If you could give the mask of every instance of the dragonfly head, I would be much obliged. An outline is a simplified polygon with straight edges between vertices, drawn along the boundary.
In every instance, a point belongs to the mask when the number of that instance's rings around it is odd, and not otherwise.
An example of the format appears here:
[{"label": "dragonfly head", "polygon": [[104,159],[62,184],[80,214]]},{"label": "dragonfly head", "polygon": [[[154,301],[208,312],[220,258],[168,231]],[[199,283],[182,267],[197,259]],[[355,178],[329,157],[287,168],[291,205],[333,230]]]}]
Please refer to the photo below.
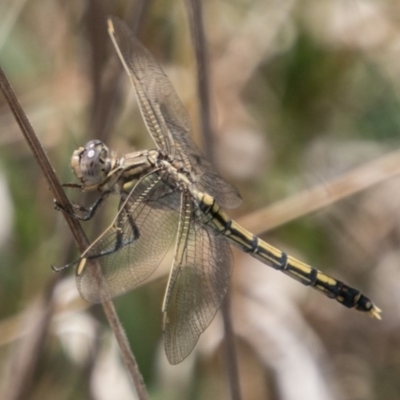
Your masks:
[{"label": "dragonfly head", "polygon": [[98,140],[91,140],[83,147],[81,147],[73,152],[71,159],[71,166],[75,175],[86,189],[95,189],[104,182],[112,167],[112,161],[109,150],[105,144]]}]

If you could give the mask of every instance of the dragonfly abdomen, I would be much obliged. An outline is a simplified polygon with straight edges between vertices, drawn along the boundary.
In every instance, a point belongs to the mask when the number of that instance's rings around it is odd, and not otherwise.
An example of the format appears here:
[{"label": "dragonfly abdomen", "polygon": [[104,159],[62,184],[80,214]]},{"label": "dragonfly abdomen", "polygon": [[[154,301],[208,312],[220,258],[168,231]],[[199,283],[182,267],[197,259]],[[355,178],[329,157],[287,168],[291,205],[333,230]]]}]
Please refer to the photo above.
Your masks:
[{"label": "dragonfly abdomen", "polygon": [[308,285],[314,288],[328,297],[334,299],[348,308],[354,308],[360,311],[371,313],[370,314],[376,318],[379,314],[376,313],[377,309],[370,300],[359,291],[334,278],[333,278],[318,270],[308,265],[303,263],[292,257],[288,256],[287,266],[282,272],[297,280],[305,285]]},{"label": "dragonfly abdomen", "polygon": [[232,244],[269,266],[281,271],[292,278],[307,286],[311,286],[328,297],[334,299],[348,308],[354,308],[360,311],[369,313],[372,317],[380,319],[380,309],[375,306],[371,301],[359,291],[355,289],[292,257],[262,240],[243,228],[229,217],[219,206],[211,196],[199,192],[197,195],[199,207],[205,215],[206,223],[227,237]]}]

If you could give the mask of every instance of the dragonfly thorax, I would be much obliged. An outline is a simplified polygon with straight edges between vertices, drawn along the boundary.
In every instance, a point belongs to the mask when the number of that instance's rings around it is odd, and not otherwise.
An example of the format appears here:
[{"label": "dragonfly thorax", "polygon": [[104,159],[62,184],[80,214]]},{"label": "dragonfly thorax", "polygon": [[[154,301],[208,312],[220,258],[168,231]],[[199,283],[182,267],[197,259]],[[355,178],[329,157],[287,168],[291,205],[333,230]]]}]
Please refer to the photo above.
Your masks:
[{"label": "dragonfly thorax", "polygon": [[114,167],[115,162],[115,157],[110,156],[110,152],[105,144],[98,140],[91,140],[83,147],[81,147],[73,152],[71,159],[71,166],[74,173],[81,183],[83,188],[86,190],[93,190],[98,188],[107,178],[110,172]]}]

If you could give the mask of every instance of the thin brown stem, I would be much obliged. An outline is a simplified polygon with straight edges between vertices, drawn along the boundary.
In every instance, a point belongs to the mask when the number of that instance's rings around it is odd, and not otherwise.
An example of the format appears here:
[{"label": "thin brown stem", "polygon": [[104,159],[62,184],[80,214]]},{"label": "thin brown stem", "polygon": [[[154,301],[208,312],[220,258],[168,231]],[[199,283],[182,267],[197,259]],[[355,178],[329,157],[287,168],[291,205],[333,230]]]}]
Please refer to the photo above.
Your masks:
[{"label": "thin brown stem", "polygon": [[[47,181],[51,192],[55,199],[66,209],[72,211],[69,201],[58,179],[52,166],[31,125],[1,67],[0,68],[0,88],[35,158]],[[122,357],[134,384],[139,398],[147,400],[148,396],[144,384],[135,359],[131,351],[124,332],[114,308],[112,302],[106,302],[102,304],[107,318],[120,347]],[[63,213],[67,223],[81,251],[85,249],[89,243],[79,223],[67,213]]]},{"label": "thin brown stem", "polygon": [[189,19],[189,23],[191,28],[192,40],[195,52],[197,69],[197,88],[200,101],[199,103],[200,111],[199,109],[201,128],[201,133],[203,140],[203,148],[211,162],[215,163],[214,144],[214,133],[212,128],[210,108],[209,81],[209,68],[207,50],[203,23],[202,2],[197,0],[186,0],[187,11]]},{"label": "thin brown stem", "polygon": [[[197,72],[197,80],[198,92],[200,100],[200,116],[204,150],[211,162],[215,163],[214,142],[214,138],[211,120],[210,105],[209,82],[208,64],[207,49],[204,30],[202,11],[202,3],[198,0],[186,0],[186,4],[187,8],[196,58]],[[223,317],[225,336],[225,343],[228,379],[232,400],[241,400],[241,393],[239,383],[239,375],[236,352],[235,339],[230,309],[230,294],[228,292],[221,308]]]}]

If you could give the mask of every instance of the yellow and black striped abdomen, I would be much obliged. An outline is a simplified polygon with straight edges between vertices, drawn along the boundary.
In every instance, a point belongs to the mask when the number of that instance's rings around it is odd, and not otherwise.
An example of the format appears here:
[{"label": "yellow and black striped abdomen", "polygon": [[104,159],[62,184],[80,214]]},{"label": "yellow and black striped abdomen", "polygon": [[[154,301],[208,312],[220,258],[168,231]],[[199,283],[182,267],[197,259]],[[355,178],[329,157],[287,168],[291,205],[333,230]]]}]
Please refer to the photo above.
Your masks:
[{"label": "yellow and black striped abdomen", "polygon": [[371,316],[380,320],[380,309],[374,305],[370,299],[365,296],[359,291],[290,256],[284,252],[272,246],[243,228],[229,217],[219,206],[212,197],[199,191],[196,196],[200,210],[205,214],[205,223],[212,227],[227,237],[232,244],[269,266],[282,272],[305,285],[310,286],[314,288],[328,297],[336,300],[340,303],[349,308],[354,308],[362,312],[366,312]]}]

